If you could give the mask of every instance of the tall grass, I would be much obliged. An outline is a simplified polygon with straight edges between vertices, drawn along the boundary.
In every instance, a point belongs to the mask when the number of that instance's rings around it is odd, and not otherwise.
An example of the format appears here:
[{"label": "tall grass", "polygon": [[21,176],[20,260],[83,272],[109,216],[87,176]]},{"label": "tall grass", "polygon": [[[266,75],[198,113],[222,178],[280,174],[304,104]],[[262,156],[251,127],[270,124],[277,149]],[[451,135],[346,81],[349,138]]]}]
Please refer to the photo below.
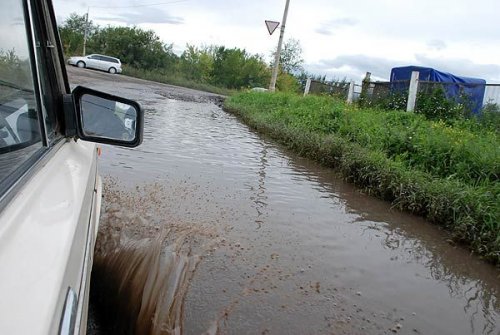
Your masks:
[{"label": "tall grass", "polygon": [[469,243],[473,250],[491,260],[500,264],[500,143],[497,132],[487,127],[481,128],[463,121],[460,125],[453,126],[440,121],[428,121],[423,116],[409,113],[376,109],[361,109],[324,97],[302,97],[286,94],[245,93],[232,96],[226,100],[225,108],[240,116],[253,127],[274,137],[291,148],[326,165],[338,168],[346,179],[364,188],[371,194],[392,202],[395,207],[423,216],[450,229],[457,240]]},{"label": "tall grass", "polygon": [[150,71],[148,70],[139,69],[129,66],[123,66],[123,74],[126,75],[142,79],[188,88],[227,96],[235,93],[236,91],[225,88],[212,85],[205,83],[198,82],[187,79],[181,76],[177,73],[168,73],[164,72],[165,70]]}]

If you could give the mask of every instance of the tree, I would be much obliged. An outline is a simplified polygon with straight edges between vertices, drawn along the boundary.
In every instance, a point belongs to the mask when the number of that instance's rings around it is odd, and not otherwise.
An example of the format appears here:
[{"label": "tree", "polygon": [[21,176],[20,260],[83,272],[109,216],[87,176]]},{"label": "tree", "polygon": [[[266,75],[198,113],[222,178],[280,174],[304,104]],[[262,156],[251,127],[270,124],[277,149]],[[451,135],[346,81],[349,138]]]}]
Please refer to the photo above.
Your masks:
[{"label": "tree", "polygon": [[207,83],[211,81],[214,63],[214,53],[215,47],[210,47],[198,48],[192,45],[187,45],[186,49],[183,53],[180,58],[180,68],[182,73],[189,79]]},{"label": "tree", "polygon": [[242,70],[243,74],[244,86],[247,87],[263,87],[267,85],[271,77],[271,73],[270,69],[265,62],[261,56],[257,55],[253,55],[246,58],[245,64]]},{"label": "tree", "polygon": [[[63,25],[59,26],[59,30],[61,38],[63,45],[64,53],[68,55],[75,55],[83,53],[83,44],[85,31],[86,19],[86,15],[78,15],[77,13],[73,13],[64,21]],[[91,39],[94,34],[99,30],[99,27],[90,20],[87,24],[87,38]]]},{"label": "tree", "polygon": [[244,85],[242,75],[240,70],[243,68],[245,62],[246,52],[243,50],[237,48],[233,49],[228,49],[220,45],[215,51],[214,58],[214,65],[212,74],[213,80],[216,85],[221,85],[230,88],[239,88]]},{"label": "tree", "polygon": [[92,36],[88,43],[89,50],[94,53],[101,53],[120,58],[123,63],[130,65],[134,67],[148,70],[162,68],[168,68],[173,66],[177,62],[177,57],[172,50],[172,45],[165,44],[160,39],[152,30],[146,30],[136,27],[112,27],[108,27],[100,30]]},{"label": "tree", "polygon": [[212,75],[214,85],[220,85],[229,88],[236,88],[262,86],[266,84],[270,77],[270,74],[267,66],[260,56],[256,55],[249,55],[246,51],[237,48],[229,49],[222,46],[216,48],[214,54],[214,65]]},{"label": "tree", "polygon": [[[302,65],[304,61],[302,57],[302,48],[299,41],[291,38],[285,42],[281,51],[280,60],[280,67],[282,71],[286,73],[293,74],[297,73],[303,70]],[[272,58],[273,60],[277,49],[272,52]]]},{"label": "tree", "polygon": [[[15,49],[13,49],[6,51],[0,49],[0,78],[4,79],[5,82],[9,82],[10,84],[28,89],[33,89],[33,84],[32,80],[30,63],[28,58],[22,59],[16,54]],[[0,85],[0,98],[6,91],[10,91],[9,85]]]},{"label": "tree", "polygon": [[282,92],[292,92],[296,93],[300,91],[301,91],[301,87],[300,83],[296,77],[288,73],[281,71],[280,72],[277,78],[276,89]]},{"label": "tree", "polygon": [[120,58],[123,63],[139,68],[151,70],[160,68],[169,69],[173,68],[177,61],[177,57],[172,50],[172,45],[165,44],[161,40],[152,30],[145,30],[135,27],[112,27],[100,28],[92,23],[92,21],[86,22],[86,15],[79,15],[73,12],[59,28],[60,34],[64,49],[65,54],[69,55],[82,54],[85,31],[87,31],[87,47],[89,53],[100,53]]},{"label": "tree", "polygon": [[[244,49],[235,48],[231,49],[221,46],[196,47],[189,44],[180,58],[174,54],[172,45],[166,44],[151,30],[146,30],[136,27],[110,27],[102,28],[95,26],[90,21],[88,33],[87,48],[89,52],[110,55],[121,59],[122,63],[143,70],[154,70],[171,75],[173,72],[187,79],[203,83],[208,83],[227,88],[236,88],[266,86],[270,78],[270,69],[261,56],[248,54]],[[62,40],[67,54],[74,54],[81,51],[86,19],[85,15],[72,14],[60,28]],[[290,78],[284,78],[288,80],[281,80],[283,87],[291,87]],[[291,48],[284,47],[286,52]]]}]

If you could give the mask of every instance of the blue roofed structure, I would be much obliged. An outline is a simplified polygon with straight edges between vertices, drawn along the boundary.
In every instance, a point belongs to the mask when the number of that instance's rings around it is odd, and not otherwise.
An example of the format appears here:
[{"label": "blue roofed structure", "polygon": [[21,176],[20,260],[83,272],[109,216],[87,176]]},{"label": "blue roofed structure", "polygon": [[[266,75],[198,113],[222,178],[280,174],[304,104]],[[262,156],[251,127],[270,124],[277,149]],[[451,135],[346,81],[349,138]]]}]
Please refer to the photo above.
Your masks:
[{"label": "blue roofed structure", "polygon": [[416,66],[408,66],[404,67],[396,67],[391,70],[390,82],[394,84],[390,87],[404,88],[408,89],[410,77],[413,71],[419,72],[419,81],[438,83],[443,83],[442,87],[445,93],[447,98],[458,102],[462,101],[464,95],[467,97],[468,101],[471,105],[472,111],[475,114],[479,113],[483,105],[486,81],[482,79],[456,76],[452,74],[436,70],[432,68]]}]

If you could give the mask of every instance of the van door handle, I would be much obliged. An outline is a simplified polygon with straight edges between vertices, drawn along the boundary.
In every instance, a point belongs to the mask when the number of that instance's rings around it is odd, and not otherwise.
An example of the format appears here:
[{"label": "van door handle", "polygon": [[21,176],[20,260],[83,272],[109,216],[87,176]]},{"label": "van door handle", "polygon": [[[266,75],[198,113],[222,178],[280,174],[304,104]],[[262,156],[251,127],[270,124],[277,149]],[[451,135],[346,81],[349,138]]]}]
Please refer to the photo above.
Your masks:
[{"label": "van door handle", "polygon": [[70,287],[68,287],[68,291],[66,297],[64,306],[63,313],[60,324],[59,335],[72,335],[74,334],[76,318],[77,308],[77,296],[74,290]]}]

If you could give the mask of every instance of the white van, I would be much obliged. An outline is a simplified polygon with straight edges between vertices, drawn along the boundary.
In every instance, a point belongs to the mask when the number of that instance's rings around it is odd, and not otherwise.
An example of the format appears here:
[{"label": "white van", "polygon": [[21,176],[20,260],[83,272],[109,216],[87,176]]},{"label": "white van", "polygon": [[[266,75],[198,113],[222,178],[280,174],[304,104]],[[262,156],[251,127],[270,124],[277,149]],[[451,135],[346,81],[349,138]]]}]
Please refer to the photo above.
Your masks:
[{"label": "white van", "polygon": [[122,73],[121,62],[118,58],[103,55],[95,54],[90,54],[92,55],[77,57],[70,57],[68,60],[68,64],[76,66],[80,68],[88,68],[100,70],[108,72],[112,74],[118,73]]},{"label": "white van", "polygon": [[143,112],[136,102],[83,87],[70,90],[51,0],[1,0],[0,5],[0,30],[9,34],[0,34],[0,299],[0,334],[85,334],[90,276],[101,203],[101,181],[97,169],[98,150],[94,142],[134,147],[141,143],[143,130]]}]

